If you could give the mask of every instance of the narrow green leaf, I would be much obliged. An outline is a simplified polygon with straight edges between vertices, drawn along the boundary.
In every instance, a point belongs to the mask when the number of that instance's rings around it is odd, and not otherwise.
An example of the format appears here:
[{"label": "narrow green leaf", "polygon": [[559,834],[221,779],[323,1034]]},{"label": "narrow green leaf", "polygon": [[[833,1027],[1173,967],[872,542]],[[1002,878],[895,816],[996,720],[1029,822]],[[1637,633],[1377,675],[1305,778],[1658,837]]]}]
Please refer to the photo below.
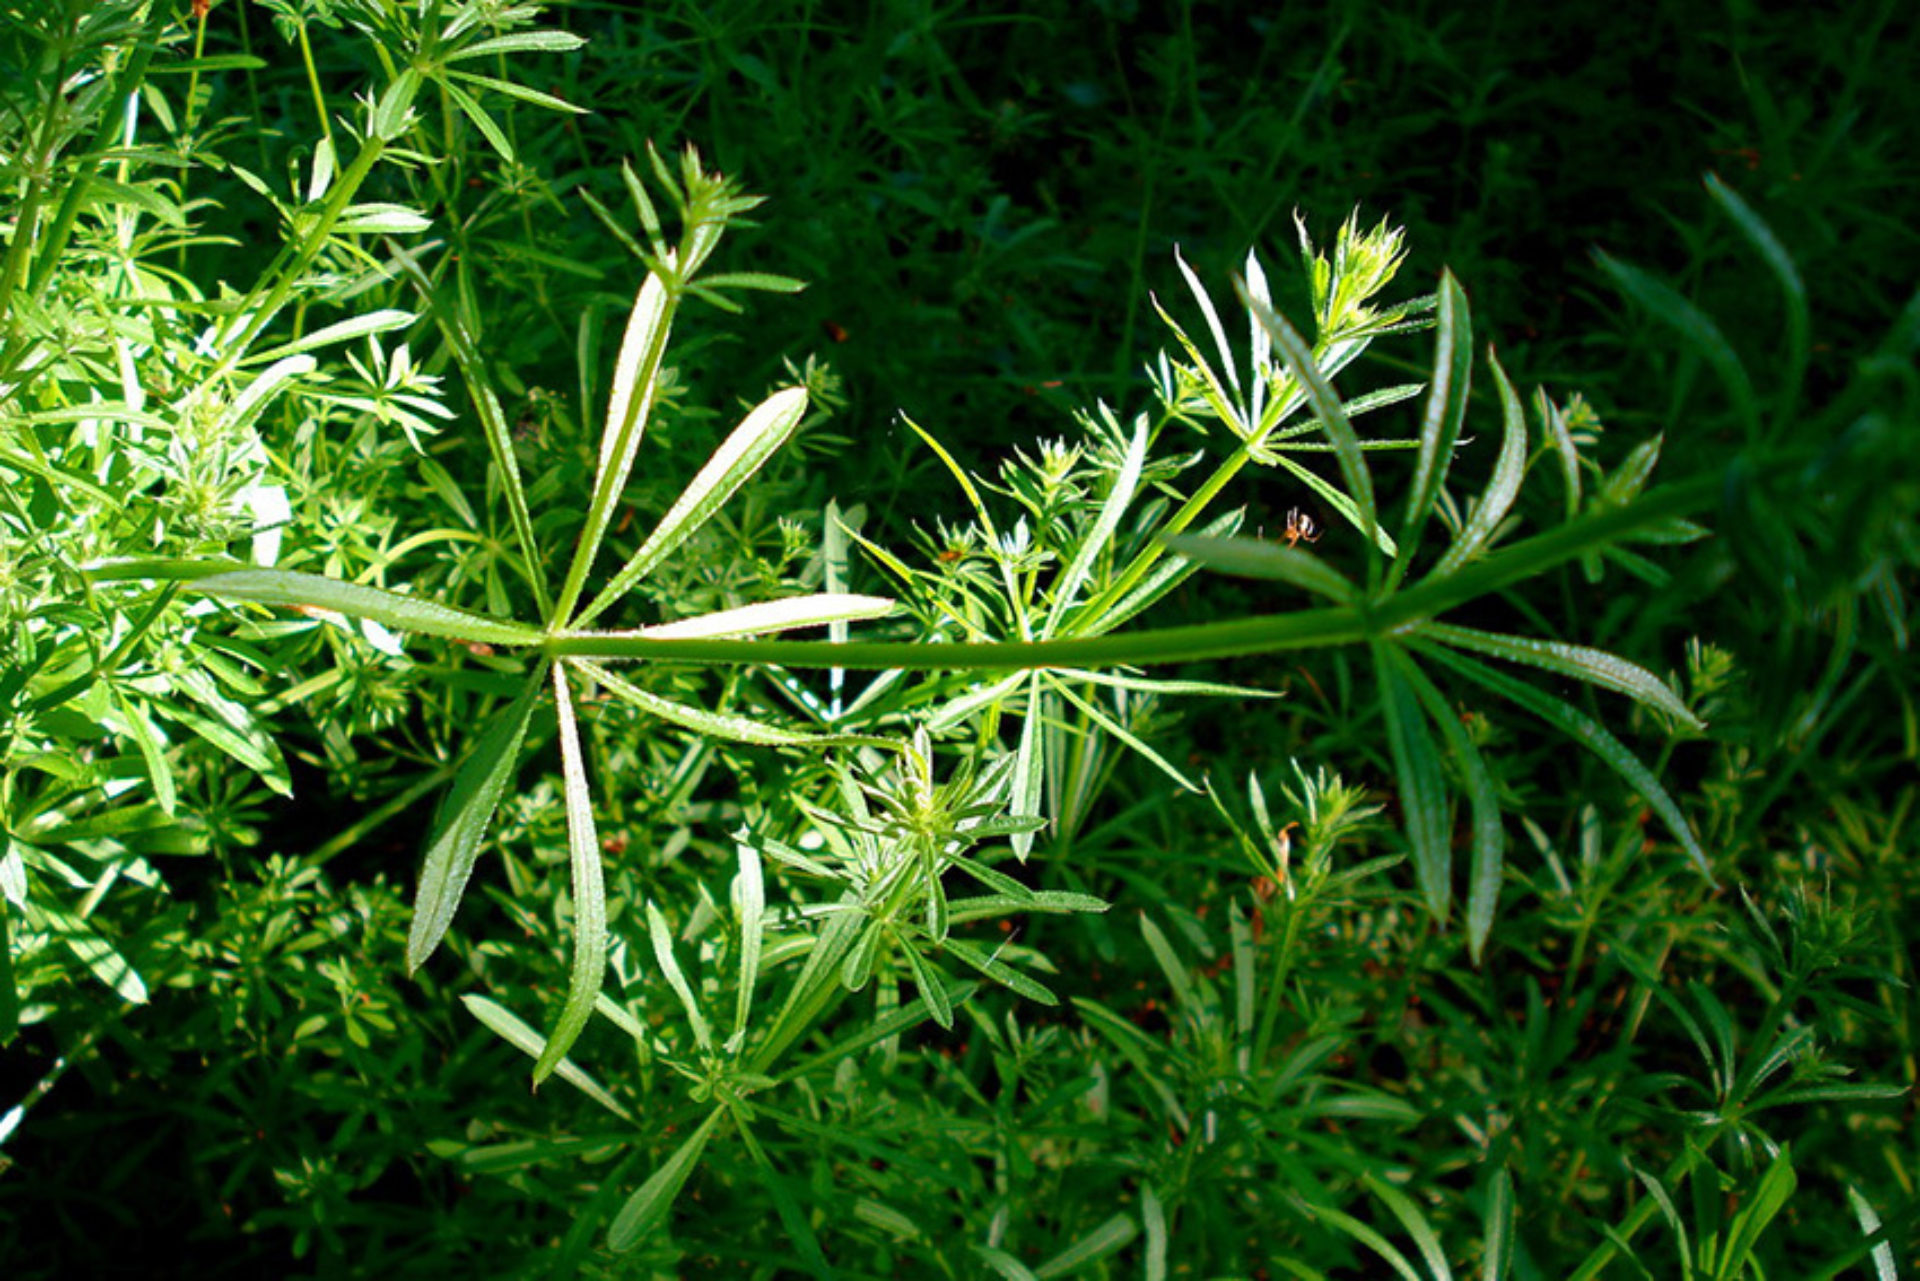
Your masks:
[{"label": "narrow green leaf", "polygon": [[144,981],[132,964],[81,916],[54,902],[30,898],[19,910],[28,925],[49,935],[67,948],[97,980],[130,1004],[145,1004],[148,999],[148,990]]},{"label": "narrow green leaf", "polygon": [[[1128,568],[1087,605],[1088,612],[1106,619],[1106,631],[1111,632],[1157,603],[1198,571],[1199,565],[1182,556],[1164,557],[1165,548],[1161,542],[1149,541],[1138,553]],[[1243,522],[1243,512],[1236,510],[1224,514],[1197,530],[1201,536],[1225,536],[1237,532]]]},{"label": "narrow green leaf", "polygon": [[452,71],[448,73],[448,80],[457,80],[498,93],[510,98],[546,109],[571,114],[587,114],[589,110],[558,97],[513,81],[464,71]]},{"label": "narrow green leaf", "polygon": [[247,365],[280,361],[287,357],[374,334],[407,328],[417,318],[411,313],[394,309],[379,309],[310,331],[292,341],[264,351],[252,353],[240,364]]},{"label": "narrow green leaf", "polygon": [[1168,1281],[1168,1227],[1165,1209],[1153,1185],[1148,1183],[1142,1186],[1141,1219],[1146,1236],[1145,1281]]},{"label": "narrow green leaf", "polygon": [[1506,841],[1495,784],[1480,752],[1441,693],[1405,652],[1395,648],[1390,652],[1401,673],[1419,697],[1433,723],[1438,726],[1461,767],[1462,779],[1471,809],[1473,828],[1473,843],[1467,918],[1470,953],[1474,964],[1480,964],[1497,907],[1503,872]]},{"label": "narrow green leaf", "polygon": [[538,666],[513,704],[497,716],[460,769],[441,808],[435,836],[427,853],[416,900],[407,953],[408,970],[416,970],[430,956],[451,923],[503,790],[518,763],[520,750],[545,674],[545,663]]},{"label": "narrow green leaf", "polygon": [[912,945],[901,947],[901,952],[912,975],[915,986],[934,1020],[944,1029],[951,1029],[954,1025],[953,1009],[943,978]]},{"label": "narrow green leaf", "polygon": [[700,279],[700,285],[707,289],[741,289],[788,294],[798,293],[806,288],[805,282],[791,277],[761,272],[734,272],[704,275]]},{"label": "narrow green leaf", "polygon": [[1130,1214],[1120,1213],[1108,1219],[1034,1269],[1034,1275],[1042,1281],[1068,1275],[1090,1264],[1116,1253],[1132,1241],[1139,1233],[1140,1229]]},{"label": "narrow green leaf", "polygon": [[624,632],[603,633],[609,635],[638,635],[657,639],[749,636],[800,628],[881,618],[891,613],[896,603],[889,598],[841,593],[819,593],[763,602]]},{"label": "narrow green leaf", "polygon": [[583,47],[587,42],[581,37],[561,30],[543,29],[513,33],[483,39],[444,54],[445,62],[453,63],[502,54],[525,52],[569,52]]},{"label": "narrow green leaf", "polygon": [[143,760],[156,802],[164,813],[174,815],[177,797],[173,775],[166,754],[166,745],[159,730],[140,703],[128,697],[117,686],[113,691],[116,707],[129,735],[133,738]]},{"label": "narrow green leaf", "polygon": [[657,272],[650,272],[635,297],[616,362],[607,413],[601,436],[598,468],[585,524],[557,604],[554,622],[584,626],[586,618],[571,618],[625,485],[646,427],[675,310],[674,300]]},{"label": "narrow green leaf", "polygon": [[249,569],[196,578],[184,584],[186,589],[233,600],[243,600],[304,610],[326,610],[353,617],[370,619],[397,630],[446,637],[471,643],[510,645],[539,645],[545,638],[538,629],[430,601],[318,575],[275,569]]},{"label": "narrow green leaf", "polygon": [[[1043,713],[1041,677],[1036,673],[1029,679],[1026,710],[1016,755],[1009,812],[1016,819],[1038,818],[1044,782],[1044,755],[1039,733]],[[1023,862],[1030,856],[1035,837],[1034,831],[1026,831],[1014,834],[1011,843],[1017,857]]]},{"label": "narrow green leaf", "polygon": [[1420,652],[1528,710],[1594,752],[1645,798],[1651,809],[1658,814],[1705,877],[1714,882],[1709,860],[1681,810],[1647,767],[1595,721],[1569,705],[1509,676],[1440,646],[1415,641],[1409,642]]},{"label": "narrow green leaf", "polygon": [[[1420,450],[1399,540],[1411,549],[1417,547],[1420,535],[1444,484],[1462,428],[1470,392],[1473,354],[1470,310],[1464,291],[1450,271],[1444,271],[1439,293],[1437,334],[1432,374],[1420,434]],[[1411,553],[1392,568],[1388,585],[1397,585],[1413,559]]]},{"label": "narrow green leaf", "polygon": [[[511,1012],[488,998],[475,994],[466,994],[460,998],[471,1014],[497,1035],[531,1058],[540,1059],[548,1040]],[[602,1086],[570,1059],[564,1057],[557,1066],[556,1074],[613,1114],[629,1122],[633,1121],[633,1114],[608,1093]]]},{"label": "narrow green leaf", "polygon": [[[465,383],[483,429],[492,464],[505,492],[511,521],[524,563],[530,566],[545,564],[534,531],[512,438],[512,431],[484,360],[480,356],[474,336],[416,260],[402,248],[391,249],[395,262],[426,300]],[[552,620],[553,612],[545,577],[535,572],[528,576],[537,610],[543,620]]]},{"label": "narrow green leaf", "polygon": [[646,910],[649,937],[656,960],[666,981],[682,1005],[697,1044],[702,1051],[712,1051],[712,1033],[689,982],[678,963],[668,922],[655,904],[649,899]]},{"label": "narrow green leaf", "polygon": [[1512,1176],[1503,1165],[1494,1173],[1483,1222],[1484,1245],[1481,1281],[1506,1281],[1513,1265],[1515,1233],[1515,1211]]},{"label": "narrow green leaf", "polygon": [[1563,481],[1565,519],[1571,521],[1577,516],[1581,505],[1582,483],[1578,452],[1567,423],[1566,414],[1547,397],[1544,388],[1536,389],[1535,402],[1536,414],[1541,420],[1549,442],[1555,450]]},{"label": "narrow green leaf", "polygon": [[1308,1217],[1325,1223],[1373,1251],[1404,1281],[1425,1281],[1403,1254],[1372,1227],[1333,1207],[1314,1205],[1302,1201],[1298,1204]]},{"label": "narrow green leaf", "polygon": [[737,1053],[748,1028],[754,989],[757,982],[764,942],[765,916],[765,895],[763,869],[759,852],[747,843],[735,843],[739,869],[736,881],[741,941],[740,966],[733,1033],[728,1048]]},{"label": "narrow green leaf", "polygon": [[1752,382],[1736,351],[1715,322],[1702,310],[1671,287],[1646,272],[1599,252],[1595,261],[1623,294],[1649,312],[1653,317],[1674,329],[1688,346],[1705,360],[1727,391],[1750,440],[1759,438],[1760,422]]},{"label": "narrow green leaf", "polygon": [[1064,683],[1050,682],[1063,698],[1075,705],[1102,729],[1119,740],[1185,790],[1195,792],[1203,790],[1156,750],[1109,714]]},{"label": "narrow green leaf", "polygon": [[951,937],[946,944],[947,952],[973,969],[1027,999],[1049,1006],[1058,1004],[1058,998],[1047,988],[1026,974],[998,960],[996,956],[973,944]]},{"label": "narrow green leaf", "polygon": [[1717,1274],[1719,1281],[1733,1281],[1747,1274],[1747,1266],[1762,1235],[1790,1200],[1797,1186],[1797,1178],[1792,1161],[1791,1144],[1781,1147],[1760,1179],[1750,1199],[1732,1219],[1726,1253],[1722,1256]]},{"label": "narrow green leaf", "polygon": [[1321,558],[1299,548],[1263,540],[1243,537],[1212,538],[1196,535],[1178,535],[1164,539],[1166,547],[1212,571],[1242,577],[1281,581],[1341,604],[1351,604],[1359,592],[1351,580]]},{"label": "narrow green leaf", "polygon": [[421,72],[409,66],[398,75],[382,94],[375,108],[371,123],[373,136],[380,143],[392,142],[404,135],[411,126],[413,103],[422,82]]},{"label": "narrow green leaf", "polygon": [[1425,639],[1546,670],[1621,693],[1697,731],[1706,729],[1664,681],[1636,664],[1603,651],[1568,643],[1486,632],[1447,624],[1429,623],[1419,633]]},{"label": "narrow green leaf", "polygon": [[[1106,553],[1132,499],[1144,466],[1149,426],[1147,415],[1141,414],[1135,418],[1134,431],[1123,461],[1097,519],[1082,539],[1071,563],[1056,585],[1050,610],[1039,639],[1048,639],[1056,633],[1099,558]],[[1080,631],[1099,628],[1103,620],[1083,613],[1080,617],[1083,626],[1073,630]]]},{"label": "narrow green leaf", "polygon": [[981,1262],[1007,1281],[1037,1281],[1034,1272],[1014,1256],[1003,1250],[969,1241],[968,1248]]},{"label": "narrow green leaf", "polygon": [[[1202,312],[1236,403],[1242,395],[1236,371],[1236,362],[1221,321],[1206,290],[1176,247],[1175,252],[1176,265]],[[1251,424],[1242,419],[1242,431],[1250,430]],[[1211,369],[1205,373],[1211,379]]]},{"label": "narrow green leaf", "polygon": [[707,462],[636,553],[573,623],[582,627],[619,600],[635,584],[694,533],[745,483],[790,436],[806,412],[807,392],[804,387],[791,387],[775,393],[750,412]]},{"label": "narrow green leaf", "polygon": [[1370,644],[1380,688],[1391,754],[1400,788],[1406,833],[1415,868],[1428,908],[1438,924],[1448,919],[1452,889],[1447,789],[1425,716],[1389,642],[1375,641]]},{"label": "narrow green leaf", "polygon": [[[1676,1252],[1680,1260],[1683,1281],[1689,1281],[1693,1274],[1693,1254],[1686,1225],[1664,1184],[1649,1172],[1633,1169],[1634,1173],[1646,1189],[1650,1198],[1674,1235],[1677,1243]],[[1636,1257],[1625,1240],[1615,1240],[1616,1244],[1631,1261]]]},{"label": "narrow green leaf", "polygon": [[1122,675],[1089,669],[1067,668],[1058,671],[1061,677],[1112,688],[1161,696],[1179,695],[1224,697],[1238,699],[1280,698],[1284,696],[1282,691],[1187,680],[1167,680]]},{"label": "narrow green leaf", "polygon": [[810,1031],[819,1012],[831,999],[843,958],[859,938],[867,919],[855,901],[846,900],[828,918],[826,926],[814,938],[801,971],[795,979],[777,1016],[758,1044],[748,1064],[748,1071],[763,1074],[796,1039]]},{"label": "narrow green leaf", "polygon": [[1527,465],[1528,443],[1523,407],[1495,354],[1489,349],[1488,357],[1503,409],[1503,445],[1492,476],[1459,534],[1432,571],[1433,578],[1448,575],[1477,557],[1506,515],[1520,489]]},{"label": "narrow green leaf", "polygon": [[1032,680],[1027,672],[1017,672],[989,685],[982,685],[932,709],[925,716],[923,722],[931,734],[940,734],[965,722],[985,706],[1002,701],[1023,683]]},{"label": "narrow green leaf", "polygon": [[1799,391],[1809,358],[1810,318],[1805,285],[1790,255],[1762,218],[1729,186],[1715,174],[1709,173],[1704,181],[1708,193],[1730,217],[1778,281],[1785,299],[1788,336],[1788,354],[1784,370],[1783,386],[1776,400],[1782,419],[1799,411]]},{"label": "narrow green leaf", "polygon": [[554,664],[552,672],[561,752],[570,854],[573,907],[573,953],[568,993],[560,1015],[532,1074],[536,1089],[557,1066],[589,1022],[604,981],[608,936],[600,848],[565,664]]},{"label": "narrow green leaf", "polygon": [[[1872,1203],[1851,1184],[1847,1184],[1847,1193],[1849,1205],[1863,1234],[1870,1238],[1882,1232],[1882,1221]],[[1891,1243],[1883,1240],[1872,1248],[1871,1255],[1875,1271],[1875,1281],[1898,1281],[1898,1271]]]},{"label": "narrow green leaf", "polygon": [[615,1218],[609,1230],[608,1247],[616,1252],[623,1252],[636,1246],[664,1224],[676,1198],[695,1167],[720,1120],[726,1115],[726,1108],[716,1108],[673,1154],[627,1201]]},{"label": "narrow green leaf", "polygon": [[774,1203],[776,1211],[789,1240],[799,1252],[801,1266],[815,1277],[831,1281],[836,1275],[826,1261],[809,1215],[762,1147],[748,1123],[749,1112],[744,1106],[734,1105],[731,1109],[736,1125],[736,1131],[750,1155],[762,1186]]},{"label": "narrow green leaf", "polygon": [[1429,1271],[1431,1281],[1452,1281],[1452,1272],[1437,1237],[1423,1213],[1403,1191],[1369,1173],[1363,1180],[1374,1196],[1381,1200],[1412,1237]]},{"label": "narrow green leaf", "polygon": [[1254,298],[1245,299],[1264,329],[1271,335],[1289,371],[1301,384],[1335,451],[1347,492],[1358,512],[1358,525],[1370,546],[1379,546],[1381,532],[1370,473],[1359,441],[1338,398],[1316,362],[1310,347],[1284,318]]},{"label": "narrow green leaf", "polygon": [[515,163],[517,158],[513,145],[505,132],[479,101],[460,84],[459,78],[450,75],[440,80],[440,86],[454,105],[477,129],[497,156],[509,164]]},{"label": "narrow green leaf", "polygon": [[1166,979],[1177,1004],[1184,1009],[1194,1005],[1194,992],[1192,976],[1152,918],[1143,913],[1140,918],[1141,933],[1151,953]]},{"label": "narrow green leaf", "polygon": [[[790,1082],[818,1072],[869,1047],[918,1025],[930,1016],[929,1002],[923,998],[888,1012],[863,1025],[851,1036],[793,1066],[779,1077],[780,1082]],[[963,1005],[978,988],[978,984],[967,980],[955,982],[945,993],[951,1006]]]},{"label": "narrow green leaf", "polygon": [[574,660],[576,666],[615,696],[649,714],[693,732],[726,741],[748,743],[761,746],[795,746],[821,748],[839,746],[894,747],[893,740],[867,735],[821,734],[785,728],[748,717],[712,712],[679,704],[639,688],[607,668],[587,660]]}]

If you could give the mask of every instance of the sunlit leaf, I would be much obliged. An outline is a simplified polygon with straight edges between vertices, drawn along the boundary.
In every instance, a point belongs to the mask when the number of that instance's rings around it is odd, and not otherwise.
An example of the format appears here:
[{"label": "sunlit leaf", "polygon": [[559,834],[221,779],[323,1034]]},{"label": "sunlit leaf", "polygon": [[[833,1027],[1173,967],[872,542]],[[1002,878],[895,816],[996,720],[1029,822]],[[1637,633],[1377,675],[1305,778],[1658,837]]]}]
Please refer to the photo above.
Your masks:
[{"label": "sunlit leaf", "polygon": [[756,472],[789,437],[805,413],[808,397],[805,387],[790,387],[773,394],[751,411],[701,469],[638,550],[573,623],[582,627],[624,596],[628,590],[699,529]]},{"label": "sunlit leaf", "polygon": [[438,817],[435,836],[426,854],[406,953],[409,970],[417,969],[433,952],[451,922],[502,793],[519,761],[520,748],[546,672],[544,663],[532,673],[517,700],[495,718],[457,774]]},{"label": "sunlit leaf", "polygon": [[554,663],[552,673],[561,750],[570,855],[573,910],[573,953],[567,996],[560,1015],[532,1074],[536,1088],[557,1066],[589,1022],[604,981],[608,938],[601,855],[577,722],[574,715],[566,665]]},{"label": "sunlit leaf", "polygon": [[507,645],[538,645],[545,636],[537,629],[423,599],[318,575],[278,569],[247,569],[197,578],[185,584],[185,588],[231,600],[243,600],[303,610],[329,610],[352,617],[370,619],[397,630],[446,637],[471,643]]}]

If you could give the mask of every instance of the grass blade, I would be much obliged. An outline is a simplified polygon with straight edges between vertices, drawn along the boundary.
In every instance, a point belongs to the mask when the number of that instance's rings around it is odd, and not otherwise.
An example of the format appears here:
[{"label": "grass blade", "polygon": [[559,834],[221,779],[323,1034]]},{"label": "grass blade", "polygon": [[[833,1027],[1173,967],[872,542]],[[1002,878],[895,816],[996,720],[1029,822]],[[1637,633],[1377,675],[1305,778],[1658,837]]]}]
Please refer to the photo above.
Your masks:
[{"label": "grass blade", "polygon": [[678,963],[672,944],[671,930],[664,916],[653,902],[649,901],[646,908],[648,932],[654,954],[663,976],[685,1010],[696,1042],[702,1051],[710,1051],[712,1047],[711,1031],[685,975]]},{"label": "grass blade", "polygon": [[1495,1172],[1484,1218],[1484,1248],[1481,1281],[1505,1281],[1513,1265],[1515,1218],[1512,1176],[1504,1166]]},{"label": "grass blade", "polygon": [[[1037,673],[1028,680],[1027,704],[1017,751],[1009,810],[1011,816],[1022,819],[1038,817],[1044,779],[1044,753],[1041,749],[1039,730],[1043,713],[1041,677]],[[1031,830],[1014,834],[1011,843],[1017,857],[1024,863],[1031,852],[1035,837]]]},{"label": "grass blade", "polygon": [[1807,367],[1810,349],[1810,318],[1805,285],[1792,259],[1766,222],[1730,187],[1715,174],[1708,173],[1704,184],[1709,195],[1726,212],[1778,281],[1785,299],[1788,345],[1783,384],[1777,399],[1778,422],[1775,433],[1784,429],[1788,417],[1797,411],[1800,389]]},{"label": "grass blade", "polygon": [[1622,293],[1679,334],[1682,340],[1707,362],[1727,391],[1750,442],[1759,440],[1760,422],[1752,381],[1740,358],[1717,324],[1703,311],[1671,287],[1640,269],[1601,253],[1597,253],[1596,262]]},{"label": "grass blade", "polygon": [[1364,1181],[1374,1195],[1384,1203],[1413,1239],[1421,1254],[1433,1281],[1452,1281],[1452,1274],[1434,1230],[1420,1210],[1403,1191],[1369,1174]]}]

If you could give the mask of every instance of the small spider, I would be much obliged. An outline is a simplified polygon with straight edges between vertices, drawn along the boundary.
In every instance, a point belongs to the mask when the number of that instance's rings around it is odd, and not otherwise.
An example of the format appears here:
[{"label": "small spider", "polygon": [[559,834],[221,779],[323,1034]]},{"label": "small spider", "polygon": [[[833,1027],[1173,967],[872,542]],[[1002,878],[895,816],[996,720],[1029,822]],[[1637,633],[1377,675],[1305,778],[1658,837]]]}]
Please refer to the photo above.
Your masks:
[{"label": "small spider", "polygon": [[1313,518],[1297,508],[1289,509],[1284,537],[1288,546],[1292,547],[1302,540],[1311,543],[1319,541],[1322,532]]}]

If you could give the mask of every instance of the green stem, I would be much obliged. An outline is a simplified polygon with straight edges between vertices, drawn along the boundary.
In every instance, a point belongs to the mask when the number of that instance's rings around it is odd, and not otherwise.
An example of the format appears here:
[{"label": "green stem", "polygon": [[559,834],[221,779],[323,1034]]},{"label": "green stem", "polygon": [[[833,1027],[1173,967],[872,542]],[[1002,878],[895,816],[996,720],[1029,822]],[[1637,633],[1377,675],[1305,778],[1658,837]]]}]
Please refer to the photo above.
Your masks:
[{"label": "green stem", "polygon": [[284,248],[274,270],[269,269],[269,278],[277,275],[278,280],[261,300],[259,290],[237,309],[235,315],[253,317],[238,335],[223,334],[220,345],[227,351],[216,374],[231,369],[247,354],[251,346],[299,286],[303,274],[325,246],[332,231],[383,154],[387,144],[376,135],[369,136],[352,163],[333,185],[319,218],[299,245]]},{"label": "green stem", "polygon": [[1251,459],[1248,449],[1243,445],[1218,466],[1213,474],[1175,513],[1158,533],[1156,541],[1141,551],[1118,579],[1078,613],[1081,618],[1098,619],[1106,617],[1114,606],[1136,587],[1165,553],[1164,543],[1158,540],[1182,533],[1200,516],[1224,488]]},{"label": "green stem", "polygon": [[1266,1063],[1279,1015],[1284,1002],[1285,988],[1290,975],[1302,923],[1306,917],[1308,904],[1303,901],[1290,904],[1274,975],[1269,987],[1254,1050],[1253,1062],[1257,1070]]},{"label": "green stem", "polygon": [[631,634],[559,633],[542,645],[547,656],[710,664],[748,663],[875,670],[1015,670],[1035,668],[1169,664],[1352,643],[1417,629],[1421,623],[1635,530],[1709,506],[1720,491],[1721,479],[1710,474],[1660,488],[1633,505],[1595,514],[1523,542],[1440,579],[1428,581],[1377,606],[1353,605],[1209,624],[1031,643],[934,643],[708,640],[657,640]]}]

